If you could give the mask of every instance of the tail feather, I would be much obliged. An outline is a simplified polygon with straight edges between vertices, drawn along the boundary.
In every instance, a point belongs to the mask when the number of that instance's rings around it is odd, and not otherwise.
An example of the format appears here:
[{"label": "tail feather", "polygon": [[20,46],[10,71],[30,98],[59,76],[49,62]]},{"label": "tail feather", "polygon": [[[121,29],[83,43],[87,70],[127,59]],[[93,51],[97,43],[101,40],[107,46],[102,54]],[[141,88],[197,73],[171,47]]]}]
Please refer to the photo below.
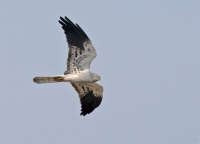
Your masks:
[{"label": "tail feather", "polygon": [[33,78],[33,82],[37,83],[38,84],[48,83],[52,83],[61,82],[62,81],[62,77],[65,75],[58,75],[56,76],[51,76],[37,77]]}]

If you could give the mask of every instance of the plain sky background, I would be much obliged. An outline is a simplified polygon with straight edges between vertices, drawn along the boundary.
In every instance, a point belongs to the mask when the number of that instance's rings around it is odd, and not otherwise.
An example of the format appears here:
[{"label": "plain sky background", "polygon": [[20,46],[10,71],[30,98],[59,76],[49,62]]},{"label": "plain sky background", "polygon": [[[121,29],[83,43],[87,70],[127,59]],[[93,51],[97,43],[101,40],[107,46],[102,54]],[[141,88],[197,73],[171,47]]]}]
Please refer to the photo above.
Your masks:
[{"label": "plain sky background", "polygon": [[[148,1],[141,0],[135,1],[50,1],[39,0],[31,1],[20,0],[12,1],[0,0],[0,117],[0,144],[7,144],[185,144],[200,143],[200,18],[200,1],[190,0],[186,1],[182,0],[160,1],[156,0]],[[104,87],[104,97],[101,105],[90,114],[84,117],[80,115],[80,102],[77,94],[69,83],[62,83],[38,85],[32,82],[32,77],[39,76],[63,74],[65,70],[68,49],[64,33],[58,21],[60,16],[67,16],[74,22],[79,24],[92,41],[98,55],[91,65],[91,71],[101,75],[102,80],[98,83]]]}]

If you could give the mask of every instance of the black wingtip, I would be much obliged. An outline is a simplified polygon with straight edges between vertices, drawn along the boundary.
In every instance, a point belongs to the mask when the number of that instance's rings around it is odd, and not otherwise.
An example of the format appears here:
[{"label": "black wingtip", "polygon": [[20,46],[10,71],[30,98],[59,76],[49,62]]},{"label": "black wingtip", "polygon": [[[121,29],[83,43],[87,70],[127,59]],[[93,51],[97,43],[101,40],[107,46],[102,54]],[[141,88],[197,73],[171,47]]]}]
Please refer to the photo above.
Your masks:
[{"label": "black wingtip", "polygon": [[[83,43],[88,40],[90,39],[88,37],[78,24],[75,25],[70,19],[65,16],[64,18],[60,16],[60,20],[58,22],[61,24],[66,36],[67,40],[67,42],[71,45],[75,46],[81,49],[84,49]],[[73,42],[72,40],[73,38]]]},{"label": "black wingtip", "polygon": [[72,22],[70,19],[65,16],[65,19],[70,22]]},{"label": "black wingtip", "polygon": [[91,113],[96,108],[101,104],[102,99],[103,98],[94,96],[93,91],[90,91],[89,93],[84,96],[80,99],[81,103],[81,107],[82,107],[80,115],[83,115],[84,116]]}]

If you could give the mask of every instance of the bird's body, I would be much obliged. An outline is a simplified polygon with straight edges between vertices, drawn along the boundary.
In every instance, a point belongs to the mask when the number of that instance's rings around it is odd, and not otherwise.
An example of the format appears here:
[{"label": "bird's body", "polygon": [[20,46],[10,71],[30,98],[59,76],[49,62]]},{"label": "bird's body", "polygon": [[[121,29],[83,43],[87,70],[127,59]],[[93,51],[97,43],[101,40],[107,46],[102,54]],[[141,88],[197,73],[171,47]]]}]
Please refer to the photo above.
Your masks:
[{"label": "bird's body", "polygon": [[79,74],[67,74],[63,77],[63,81],[70,82],[81,82],[85,83],[83,82],[88,82],[92,83],[93,82],[97,82],[98,80],[98,78],[96,78],[97,75],[93,73],[89,72],[91,71],[85,70],[80,73],[82,74],[77,73]]},{"label": "bird's body", "polygon": [[46,83],[64,82],[72,82],[70,83],[77,82],[85,83],[89,82],[90,83],[98,81],[99,80],[95,78],[96,74],[89,72],[91,71],[85,70],[80,73],[68,74],[62,75],[50,76],[46,76],[36,77],[32,80],[35,82],[39,84]]},{"label": "bird's body", "polygon": [[64,20],[64,18],[60,17],[61,21],[59,21],[66,35],[69,50],[68,53],[67,65],[67,69],[64,73],[64,75],[47,76],[37,77],[33,78],[33,81],[39,84],[46,83],[66,82],[70,82],[77,92],[78,92],[82,107],[81,112],[82,110],[81,115],[85,116],[87,114],[91,113],[94,109],[100,105],[102,99],[103,87],[94,82],[96,82],[100,80],[100,76],[91,72],[90,71],[90,65],[92,61],[97,55],[95,50],[90,40],[83,30],[82,30],[78,24],[75,25],[73,22],[71,22],[66,16]]}]

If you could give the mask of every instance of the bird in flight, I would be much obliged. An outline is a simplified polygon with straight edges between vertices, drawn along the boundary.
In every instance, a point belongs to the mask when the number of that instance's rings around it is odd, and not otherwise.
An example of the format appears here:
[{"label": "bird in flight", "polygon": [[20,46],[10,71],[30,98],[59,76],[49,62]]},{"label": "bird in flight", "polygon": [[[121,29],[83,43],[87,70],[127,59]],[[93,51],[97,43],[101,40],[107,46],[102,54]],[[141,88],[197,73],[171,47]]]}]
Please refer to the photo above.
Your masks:
[{"label": "bird in flight", "polygon": [[102,100],[103,96],[103,87],[95,82],[101,79],[99,75],[94,73],[90,72],[90,65],[93,60],[97,55],[95,50],[89,38],[88,37],[78,24],[74,24],[71,20],[66,17],[64,18],[60,17],[59,23],[62,25],[62,29],[63,29],[66,36],[66,39],[68,43],[68,48],[67,69],[64,73],[63,75],[48,76],[44,76],[38,77],[33,78],[33,81],[38,84],[49,83],[66,82],[70,82],[71,84],[77,92],[79,96],[81,105],[81,111],[80,115],[84,116],[91,113],[93,110],[99,106]]}]

